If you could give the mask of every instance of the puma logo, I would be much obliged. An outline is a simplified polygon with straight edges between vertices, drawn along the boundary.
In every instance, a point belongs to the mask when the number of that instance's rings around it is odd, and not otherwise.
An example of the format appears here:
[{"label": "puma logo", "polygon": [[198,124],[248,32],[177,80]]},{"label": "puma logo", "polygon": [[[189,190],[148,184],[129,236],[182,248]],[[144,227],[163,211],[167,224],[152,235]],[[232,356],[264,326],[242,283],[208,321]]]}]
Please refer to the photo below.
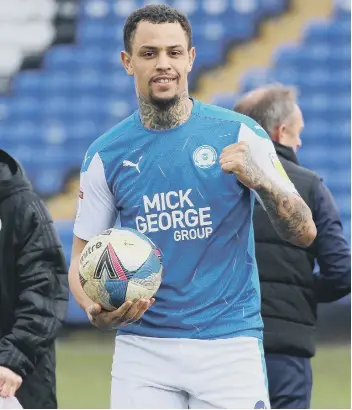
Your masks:
[{"label": "puma logo", "polygon": [[137,172],[140,173],[139,164],[142,158],[142,156],[141,156],[138,161],[137,163],[134,163],[128,160],[124,160],[122,164],[124,168],[125,167],[132,167],[136,168]]}]

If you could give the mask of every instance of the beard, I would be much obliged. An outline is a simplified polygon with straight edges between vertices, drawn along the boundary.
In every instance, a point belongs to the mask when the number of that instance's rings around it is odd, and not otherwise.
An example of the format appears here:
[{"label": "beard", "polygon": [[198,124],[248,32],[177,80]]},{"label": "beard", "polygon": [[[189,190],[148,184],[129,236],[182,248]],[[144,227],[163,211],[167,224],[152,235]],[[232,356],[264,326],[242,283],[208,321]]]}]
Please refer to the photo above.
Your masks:
[{"label": "beard", "polygon": [[153,93],[149,93],[149,100],[150,102],[157,110],[162,111],[167,111],[169,110],[180,102],[180,96],[176,94],[173,97],[169,98],[162,98],[156,97]]},{"label": "beard", "polygon": [[181,124],[186,121],[189,115],[189,107],[186,100],[188,99],[188,93],[184,92],[181,96],[177,91],[173,96],[163,97],[157,97],[150,88],[148,96],[143,96],[142,94],[138,94],[140,112],[140,116],[143,124],[152,129],[159,130],[172,128]]}]

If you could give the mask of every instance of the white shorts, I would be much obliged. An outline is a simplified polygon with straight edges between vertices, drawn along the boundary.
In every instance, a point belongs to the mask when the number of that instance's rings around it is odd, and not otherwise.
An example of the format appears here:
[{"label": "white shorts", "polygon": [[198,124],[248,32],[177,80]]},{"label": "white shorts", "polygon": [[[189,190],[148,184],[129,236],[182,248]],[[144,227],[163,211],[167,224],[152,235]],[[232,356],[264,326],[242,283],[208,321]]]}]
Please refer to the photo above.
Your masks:
[{"label": "white shorts", "polygon": [[228,339],[209,340],[158,338],[153,338],[129,335],[116,336],[115,351],[112,368],[111,403],[111,408],[120,409],[188,409],[206,409],[213,408],[236,409],[251,409],[270,408],[268,395],[266,371],[262,345],[260,340],[250,337],[240,337]]}]

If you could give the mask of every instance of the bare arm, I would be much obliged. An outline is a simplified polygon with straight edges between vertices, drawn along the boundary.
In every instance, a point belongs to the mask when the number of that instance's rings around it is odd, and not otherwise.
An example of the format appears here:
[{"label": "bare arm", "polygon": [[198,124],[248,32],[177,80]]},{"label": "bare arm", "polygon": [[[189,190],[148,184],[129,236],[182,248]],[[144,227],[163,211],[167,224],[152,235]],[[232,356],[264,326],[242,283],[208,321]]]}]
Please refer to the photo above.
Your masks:
[{"label": "bare arm", "polygon": [[73,242],[71,257],[71,261],[69,271],[69,284],[72,294],[82,309],[86,310],[90,306],[95,303],[86,295],[81,286],[79,279],[79,271],[78,273],[79,265],[79,259],[82,252],[87,242],[87,241],[81,239],[74,235]]},{"label": "bare arm", "polygon": [[286,191],[268,179],[263,179],[259,187],[255,191],[259,196],[271,221],[273,226],[281,238],[295,245],[302,247],[307,247],[311,245],[316,236],[316,228],[312,219],[312,215],[309,208],[300,196],[294,193]]},{"label": "bare arm", "polygon": [[273,226],[281,238],[295,245],[302,247],[309,247],[315,238],[317,233],[315,225],[313,221],[311,211],[299,194],[284,188],[267,176],[261,168],[256,163],[252,157],[250,150],[245,150],[244,159],[244,171],[254,190],[261,200],[270,219]]},{"label": "bare arm", "polygon": [[302,247],[306,247],[310,246],[316,236],[316,228],[312,218],[312,214],[309,208],[290,183],[286,184],[280,183],[272,177],[268,176],[263,167],[259,166],[253,156],[250,148],[247,142],[240,142],[226,147],[220,157],[220,164],[225,172],[235,173],[239,181],[255,192],[261,201],[270,219],[273,226],[281,238],[295,245]]}]

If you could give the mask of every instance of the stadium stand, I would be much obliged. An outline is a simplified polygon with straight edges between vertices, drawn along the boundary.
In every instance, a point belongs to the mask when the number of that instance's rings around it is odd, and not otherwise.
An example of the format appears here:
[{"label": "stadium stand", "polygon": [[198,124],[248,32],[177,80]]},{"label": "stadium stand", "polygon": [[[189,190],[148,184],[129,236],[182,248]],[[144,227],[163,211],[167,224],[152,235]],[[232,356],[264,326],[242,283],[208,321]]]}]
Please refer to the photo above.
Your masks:
[{"label": "stadium stand", "polygon": [[[89,144],[100,134],[133,111],[136,107],[132,78],[125,75],[119,60],[119,53],[122,48],[122,27],[126,15],[136,7],[143,5],[145,1],[118,1],[88,0],[84,2],[56,2],[52,0],[31,0],[35,8],[30,13],[20,7],[21,0],[9,7],[7,2],[1,1],[0,5],[5,11],[0,13],[5,16],[8,28],[14,38],[6,43],[10,50],[16,50],[17,60],[11,66],[6,62],[1,75],[13,78],[7,95],[0,100],[2,119],[0,127],[4,148],[21,160],[36,188],[44,196],[50,196],[62,190],[63,178],[67,169],[78,167]],[[258,21],[266,16],[282,13],[289,2],[280,0],[212,1],[176,0],[169,3],[188,11],[194,27],[194,38],[198,51],[198,67],[220,64],[230,43],[244,40],[254,35]],[[76,13],[76,36],[72,35],[71,43],[59,44],[64,42],[59,34],[74,18],[74,5],[78,6]],[[40,68],[18,71],[27,55],[41,55]],[[56,24],[61,10],[60,25]],[[191,81],[199,74],[196,69]],[[19,24],[22,20],[23,29],[19,30]],[[67,12],[70,4],[72,9],[71,13]]]},{"label": "stadium stand", "polygon": [[299,93],[299,103],[305,116],[305,129],[302,135],[303,146],[299,152],[299,157],[302,165],[314,170],[322,176],[332,192],[339,207],[348,240],[350,241],[350,200],[351,178],[350,171],[351,137],[350,132],[351,126],[350,77],[351,45],[349,40],[351,35],[350,15],[350,9],[342,7],[337,4],[329,21],[311,21],[305,29],[302,41],[297,44],[289,44],[277,50],[273,56],[273,66],[268,69],[258,69],[246,72],[240,82],[240,89],[237,94],[217,95],[212,102],[231,109],[236,100],[241,94],[261,85],[268,83],[278,82],[295,85]]},{"label": "stadium stand", "polygon": [[[78,170],[87,148],[95,138],[136,109],[133,80],[125,74],[120,63],[119,56],[122,46],[122,29],[125,17],[134,9],[149,2],[140,0],[39,0],[0,0],[0,130],[1,146],[21,161],[36,190],[45,198],[58,197],[65,190],[68,173]],[[350,240],[350,45],[347,40],[350,36],[350,8],[345,0],[336,4],[330,20],[313,21],[306,27],[303,39],[292,45],[288,44],[274,51],[271,68],[246,71],[242,77],[238,91],[213,96],[212,102],[230,108],[241,93],[267,82],[279,81],[288,84],[295,84],[300,90],[300,103],[305,114],[306,128],[303,135],[304,145],[299,155],[303,164],[320,173],[332,191],[340,208],[348,237]],[[149,3],[168,3],[186,11],[193,25],[195,44],[197,48],[197,67],[190,77],[191,90],[197,88],[199,78],[209,69],[223,64],[230,49],[259,35],[261,24],[268,19],[279,18],[290,12],[290,0],[180,0],[160,1],[154,0]],[[72,240],[72,220],[56,221],[68,261]],[[71,299],[67,319],[71,322],[85,321],[84,315]]]}]

